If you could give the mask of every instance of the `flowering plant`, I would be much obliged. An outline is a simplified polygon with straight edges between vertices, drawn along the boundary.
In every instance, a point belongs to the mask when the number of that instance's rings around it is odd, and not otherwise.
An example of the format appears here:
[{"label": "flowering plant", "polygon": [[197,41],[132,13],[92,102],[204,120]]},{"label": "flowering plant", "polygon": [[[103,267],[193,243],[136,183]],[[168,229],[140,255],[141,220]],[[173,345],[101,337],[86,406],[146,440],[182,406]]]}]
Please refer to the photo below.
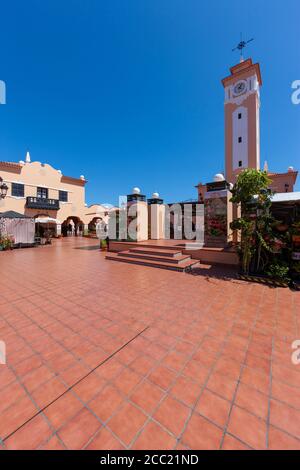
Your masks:
[{"label": "flowering plant", "polygon": [[0,246],[2,249],[3,250],[7,250],[12,249],[13,245],[14,245],[15,241],[14,237],[10,235],[2,235],[0,238]]},{"label": "flowering plant", "polygon": [[221,237],[226,236],[227,232],[227,226],[226,205],[221,198],[213,198],[208,200],[206,205],[205,212],[205,230],[208,235],[215,237]]}]

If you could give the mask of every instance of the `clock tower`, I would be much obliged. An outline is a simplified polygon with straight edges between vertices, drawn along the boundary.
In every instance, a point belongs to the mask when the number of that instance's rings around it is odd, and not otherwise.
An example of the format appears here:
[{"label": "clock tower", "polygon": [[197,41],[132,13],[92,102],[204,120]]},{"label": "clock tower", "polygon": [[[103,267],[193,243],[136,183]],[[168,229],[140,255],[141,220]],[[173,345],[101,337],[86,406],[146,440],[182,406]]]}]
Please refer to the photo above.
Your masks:
[{"label": "clock tower", "polygon": [[241,171],[246,168],[260,169],[260,121],[259,117],[260,105],[260,87],[262,83],[259,63],[253,64],[252,59],[247,59],[230,68],[230,75],[222,80],[225,91],[225,163],[226,174],[225,177],[228,182],[234,183],[237,175]]}]

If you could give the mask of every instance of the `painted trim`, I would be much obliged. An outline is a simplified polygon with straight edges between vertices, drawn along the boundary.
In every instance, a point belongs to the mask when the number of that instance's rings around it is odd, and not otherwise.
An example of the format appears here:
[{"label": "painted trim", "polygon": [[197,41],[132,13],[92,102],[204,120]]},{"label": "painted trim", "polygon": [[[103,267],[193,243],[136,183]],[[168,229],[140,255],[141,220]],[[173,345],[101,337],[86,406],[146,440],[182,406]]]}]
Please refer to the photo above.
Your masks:
[{"label": "painted trim", "polygon": [[26,199],[25,195],[24,197],[22,197],[14,196],[10,195],[7,195],[6,197],[18,200]]}]

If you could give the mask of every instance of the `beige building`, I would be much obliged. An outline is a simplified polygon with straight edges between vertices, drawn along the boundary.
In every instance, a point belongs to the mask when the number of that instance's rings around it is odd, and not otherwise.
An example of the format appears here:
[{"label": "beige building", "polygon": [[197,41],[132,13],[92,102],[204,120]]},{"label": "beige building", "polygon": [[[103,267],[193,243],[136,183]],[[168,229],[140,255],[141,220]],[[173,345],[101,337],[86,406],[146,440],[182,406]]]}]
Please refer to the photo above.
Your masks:
[{"label": "beige building", "polygon": [[25,161],[15,162],[8,162],[0,161],[0,175],[8,187],[6,199],[0,199],[0,212],[13,211],[30,216],[43,223],[48,223],[55,228],[56,235],[78,235],[89,229],[94,230],[97,223],[102,222],[107,224],[110,209],[99,204],[88,207],[85,203],[85,186],[87,181],[83,175],[78,178],[63,175],[61,171],[54,168],[50,165],[31,160],[29,152],[27,152]]}]

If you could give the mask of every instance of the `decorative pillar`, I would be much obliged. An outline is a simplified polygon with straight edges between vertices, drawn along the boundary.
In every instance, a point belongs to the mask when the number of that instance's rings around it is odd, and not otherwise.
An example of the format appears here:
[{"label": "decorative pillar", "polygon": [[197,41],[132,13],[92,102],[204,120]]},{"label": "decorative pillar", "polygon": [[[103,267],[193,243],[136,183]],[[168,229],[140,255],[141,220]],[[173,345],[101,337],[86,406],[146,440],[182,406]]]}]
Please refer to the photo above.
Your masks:
[{"label": "decorative pillar", "polygon": [[228,246],[232,241],[232,233],[230,226],[233,216],[233,209],[232,204],[230,201],[231,197],[230,186],[224,179],[223,175],[215,175],[215,181],[207,184],[207,191],[204,198],[204,246],[209,247],[217,247],[222,248]]},{"label": "decorative pillar", "polygon": [[83,229],[82,235],[85,236],[83,235],[87,234],[88,230],[88,224],[84,224]]},{"label": "decorative pillar", "polygon": [[146,196],[142,195],[139,188],[133,188],[132,194],[127,196],[127,218],[128,236],[131,240],[136,241],[143,241],[148,240],[148,206],[146,200]]},{"label": "decorative pillar", "polygon": [[159,197],[159,193],[153,193],[152,198],[148,199],[148,213],[150,230],[149,231],[150,238],[154,240],[165,239],[165,206],[162,201],[164,200]]}]

